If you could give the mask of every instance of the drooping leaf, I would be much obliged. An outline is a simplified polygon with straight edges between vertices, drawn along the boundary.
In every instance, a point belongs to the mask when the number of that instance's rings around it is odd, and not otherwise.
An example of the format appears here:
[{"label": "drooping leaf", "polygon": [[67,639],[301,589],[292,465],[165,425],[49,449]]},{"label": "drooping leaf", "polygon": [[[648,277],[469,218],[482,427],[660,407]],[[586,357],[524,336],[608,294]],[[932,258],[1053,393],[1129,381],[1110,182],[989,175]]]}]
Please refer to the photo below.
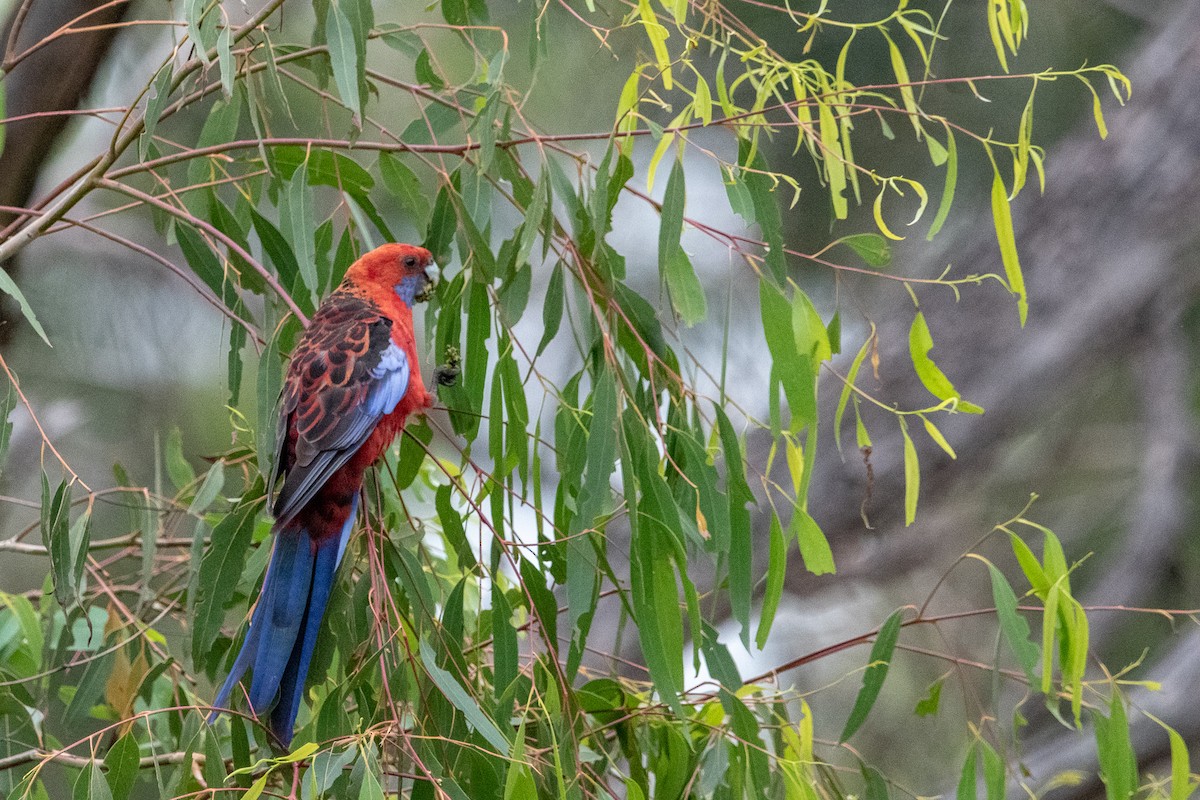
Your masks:
[{"label": "drooping leaf", "polygon": [[63,480],[52,495],[48,478],[43,471],[41,478],[41,510],[40,525],[42,540],[50,558],[55,596],[61,606],[67,608],[79,603],[79,583],[82,577],[86,548],[87,514],[81,515],[82,526],[78,534],[70,523],[71,495],[72,484],[70,480]]},{"label": "drooping leaf", "polygon": [[260,480],[258,491],[251,490],[246,496],[254,499],[243,501],[213,529],[210,544],[203,555],[197,584],[198,594],[192,606],[192,652],[194,664],[207,664],[213,641],[223,621],[225,609],[234,596],[234,590],[241,578],[256,514],[262,506],[263,488]]},{"label": "drooping leaf", "polygon": [[905,484],[905,497],[904,501],[905,513],[905,526],[911,525],[915,518],[919,495],[920,481],[920,473],[918,455],[915,447],[903,418],[900,418],[901,430],[903,441],[903,453]]},{"label": "drooping leaf", "polygon": [[871,651],[869,665],[863,675],[863,682],[848,719],[839,738],[839,742],[845,742],[860,728],[876,701],[888,672],[898,639],[902,618],[902,610],[894,611],[880,628]]},{"label": "drooping leaf", "polygon": [[769,557],[766,589],[761,608],[755,642],[760,651],[765,647],[783,591],[784,579],[787,567],[787,543],[777,516],[772,515],[769,537]]},{"label": "drooping leaf", "polygon": [[128,798],[138,776],[140,759],[139,746],[133,733],[126,733],[118,739],[105,756],[106,777],[112,797],[121,799]]},{"label": "drooping leaf", "polygon": [[998,171],[994,175],[991,194],[992,213],[998,242],[1010,291],[1017,297],[1019,318],[1021,325],[1025,324],[1028,307],[1023,275],[1018,256],[1009,202],[1003,181]]},{"label": "drooping leaf", "polygon": [[659,263],[660,273],[667,285],[672,303],[682,319],[690,326],[702,320],[707,315],[707,305],[703,289],[687,256],[679,242],[682,235],[686,189],[682,161],[676,160],[669,176],[663,201],[659,235]]},{"label": "drooping leaf", "polygon": [[1030,686],[1039,685],[1035,672],[1039,659],[1038,647],[1030,640],[1031,632],[1028,623],[1020,614],[1017,608],[1017,598],[1003,574],[992,564],[988,563],[992,586],[993,600],[996,606],[1002,635],[1016,656],[1018,661],[1025,673]]},{"label": "drooping leaf", "polygon": [[890,265],[892,258],[892,249],[889,241],[884,237],[874,233],[861,233],[843,237],[838,242],[849,247],[870,266],[880,268]]},{"label": "drooping leaf", "polygon": [[419,652],[421,660],[432,681],[454,707],[463,713],[471,727],[500,753],[507,754],[510,748],[510,743],[501,733],[492,720],[488,718],[475,700],[450,673],[438,665],[436,657],[427,639],[421,639],[419,646]]},{"label": "drooping leaf", "polygon": [[1129,725],[1122,698],[1114,686],[1108,717],[1096,710],[1092,713],[1101,778],[1104,782],[1106,795],[1109,800],[1127,800],[1132,797],[1139,785],[1136,755],[1132,745]]},{"label": "drooping leaf", "polygon": [[983,413],[983,409],[977,405],[961,400],[961,396],[949,379],[928,355],[934,344],[928,325],[922,312],[918,310],[910,327],[909,340],[910,355],[917,374],[925,387],[940,400],[957,400],[955,408],[965,413],[979,414]]},{"label": "drooping leaf", "polygon": [[361,126],[364,103],[360,88],[363,82],[365,66],[366,38],[373,24],[370,4],[349,0],[328,0],[325,22],[325,32],[334,79],[343,101],[351,111],[356,126]]},{"label": "drooping leaf", "polygon": [[[948,124],[946,130],[948,139],[947,144],[946,173],[942,197],[936,214],[926,238],[931,241],[942,228],[948,217],[952,205],[957,183],[958,165],[957,149],[953,132]],[[927,136],[928,141],[934,141],[933,137]]]}]

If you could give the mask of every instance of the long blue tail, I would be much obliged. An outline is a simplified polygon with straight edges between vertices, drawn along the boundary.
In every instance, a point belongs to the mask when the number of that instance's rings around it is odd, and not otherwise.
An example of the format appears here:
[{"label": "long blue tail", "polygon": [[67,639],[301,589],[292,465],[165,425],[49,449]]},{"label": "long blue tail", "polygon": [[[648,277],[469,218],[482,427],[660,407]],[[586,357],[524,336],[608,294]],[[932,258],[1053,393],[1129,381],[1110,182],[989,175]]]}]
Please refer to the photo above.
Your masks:
[{"label": "long blue tail", "polygon": [[[252,712],[260,716],[274,704],[267,726],[276,739],[286,747],[290,745],[309,667],[336,572],[355,518],[357,495],[340,536],[316,541],[303,529],[285,528],[276,532],[276,540],[258,602],[251,617],[249,630],[229,674],[213,702],[216,708],[227,708],[234,690],[248,669],[253,669],[248,694]],[[208,720],[214,722],[218,712],[213,711]]]}]

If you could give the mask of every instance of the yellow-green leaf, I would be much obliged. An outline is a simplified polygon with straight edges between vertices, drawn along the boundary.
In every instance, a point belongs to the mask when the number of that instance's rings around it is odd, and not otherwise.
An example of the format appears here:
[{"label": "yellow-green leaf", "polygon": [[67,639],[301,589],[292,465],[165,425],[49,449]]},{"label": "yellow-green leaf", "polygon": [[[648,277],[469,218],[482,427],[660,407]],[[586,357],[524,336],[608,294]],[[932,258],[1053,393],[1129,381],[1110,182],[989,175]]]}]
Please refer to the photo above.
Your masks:
[{"label": "yellow-green leaf", "polygon": [[669,90],[673,89],[673,80],[671,70],[671,62],[666,43],[669,33],[665,27],[659,23],[655,14],[650,5],[649,0],[639,0],[639,11],[640,17],[652,47],[657,65],[660,70],[665,88]]},{"label": "yellow-green leaf", "polygon": [[[930,241],[940,231],[948,217],[956,188],[958,167],[956,146],[953,132],[947,124],[946,129],[948,138],[946,150],[946,175],[943,193],[937,212],[926,238]],[[932,137],[927,137],[928,141],[932,141]]]},{"label": "yellow-green leaf", "polygon": [[905,484],[905,526],[911,525],[914,520],[918,502],[920,479],[918,455],[902,416],[900,421],[903,444]]},{"label": "yellow-green leaf", "polygon": [[815,575],[836,573],[836,568],[832,552],[827,539],[813,518],[803,509],[797,508],[794,513],[791,527],[797,538],[801,556],[807,569]]},{"label": "yellow-green leaf", "polygon": [[949,379],[928,355],[934,344],[927,324],[922,312],[918,311],[910,328],[909,340],[910,354],[916,373],[925,387],[939,400],[957,400],[955,408],[965,413],[981,414],[984,410],[976,405],[962,400],[960,394]]},{"label": "yellow-green leaf", "polygon": [[956,459],[956,453],[938,428],[929,420],[922,415],[921,418],[927,433],[952,459]]},{"label": "yellow-green leaf", "polygon": [[922,134],[918,110],[908,71],[902,55],[893,40],[889,37],[887,38],[891,63],[898,85],[903,105],[915,130],[918,137]]},{"label": "yellow-green leaf", "polygon": [[835,440],[839,452],[841,451],[840,436],[844,412],[851,395],[857,375],[874,339],[874,328],[872,328],[872,334],[862,346],[856,355],[846,376],[842,391],[836,408],[834,424]]},{"label": "yellow-green leaf", "polygon": [[1003,181],[997,170],[994,174],[991,196],[992,213],[1009,289],[1018,298],[1018,309],[1020,324],[1024,326],[1028,312],[1026,290],[1017,252],[1010,206]]},{"label": "yellow-green leaf", "polygon": [[882,212],[882,202],[884,194],[887,190],[887,184],[884,184],[877,195],[873,204],[873,212],[875,221],[881,233],[890,239],[898,241],[903,240],[905,237],[896,234],[889,229],[884,220]]}]

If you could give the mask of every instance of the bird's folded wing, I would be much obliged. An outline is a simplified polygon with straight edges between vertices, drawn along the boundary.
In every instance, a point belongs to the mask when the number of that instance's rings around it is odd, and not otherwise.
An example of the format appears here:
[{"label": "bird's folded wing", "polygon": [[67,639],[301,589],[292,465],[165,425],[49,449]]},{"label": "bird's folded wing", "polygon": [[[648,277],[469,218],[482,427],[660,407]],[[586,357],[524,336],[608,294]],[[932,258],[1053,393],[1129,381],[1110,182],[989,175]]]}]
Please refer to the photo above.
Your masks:
[{"label": "bird's folded wing", "polygon": [[280,446],[277,470],[284,480],[273,509],[278,525],[283,525],[299,512],[325,482],[360,448],[383,417],[392,412],[408,390],[411,368],[405,351],[391,340],[392,323],[362,298],[349,297],[322,307],[294,354],[285,382],[280,407]]}]

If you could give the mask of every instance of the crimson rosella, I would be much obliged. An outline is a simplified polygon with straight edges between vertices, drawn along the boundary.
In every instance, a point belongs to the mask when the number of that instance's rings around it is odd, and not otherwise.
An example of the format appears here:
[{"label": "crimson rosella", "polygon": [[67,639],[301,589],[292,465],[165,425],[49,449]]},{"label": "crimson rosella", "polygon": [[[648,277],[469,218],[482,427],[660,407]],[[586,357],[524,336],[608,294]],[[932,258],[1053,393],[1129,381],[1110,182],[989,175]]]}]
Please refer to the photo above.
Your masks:
[{"label": "crimson rosella", "polygon": [[419,373],[411,306],[437,276],[430,252],[422,248],[403,244],[386,244],[363,256],[350,267],[341,285],[321,304],[295,350],[286,375],[280,401],[277,457],[268,487],[283,479],[273,505],[275,544],[247,634],[229,674],[213,703],[216,708],[227,707],[233,690],[248,669],[253,670],[247,699],[258,716],[274,704],[267,727],[284,746],[290,745],[309,666],[333,582],[354,522],[365,471],[379,458],[402,429],[407,416],[432,404]]}]

